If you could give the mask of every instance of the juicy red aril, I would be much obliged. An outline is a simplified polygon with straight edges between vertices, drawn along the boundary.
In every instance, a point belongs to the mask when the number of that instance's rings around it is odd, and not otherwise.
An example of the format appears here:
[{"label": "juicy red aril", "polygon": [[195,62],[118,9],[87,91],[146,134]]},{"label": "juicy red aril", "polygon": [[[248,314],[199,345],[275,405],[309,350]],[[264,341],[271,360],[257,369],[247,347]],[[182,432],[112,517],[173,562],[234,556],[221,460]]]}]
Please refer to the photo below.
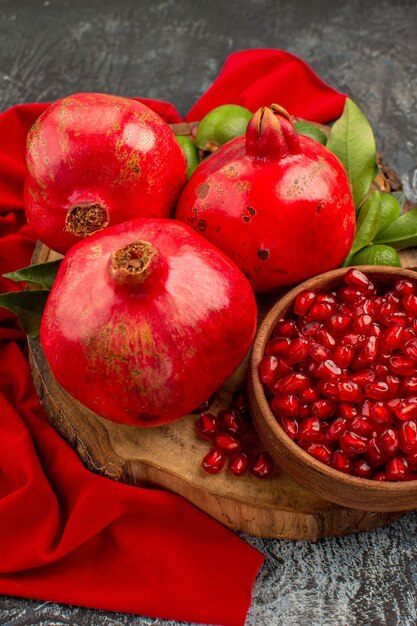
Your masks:
[{"label": "juicy red aril", "polygon": [[202,462],[203,469],[208,473],[215,474],[219,473],[224,466],[225,462],[225,455],[219,450],[215,449],[209,451],[203,459]]},{"label": "juicy red aril", "polygon": [[270,355],[279,356],[284,356],[287,354],[290,342],[290,339],[287,337],[275,337],[268,341],[265,348],[265,353],[268,357]]},{"label": "juicy red aril", "polygon": [[341,369],[330,359],[328,359],[323,362],[319,364],[318,368],[316,373],[317,377],[326,380],[334,380],[338,378],[341,374]]},{"label": "juicy red aril", "polygon": [[392,356],[389,360],[388,365],[389,369],[395,374],[403,376],[407,376],[416,372],[416,361],[406,356]]},{"label": "juicy red aril", "polygon": [[367,363],[371,363],[376,359],[378,352],[378,345],[379,341],[376,336],[370,335],[365,342],[362,349],[362,353],[364,358]]},{"label": "juicy red aril", "polygon": [[386,476],[388,480],[394,480],[392,481],[400,480],[404,480],[408,473],[408,468],[407,463],[405,459],[401,457],[393,457],[386,462],[385,467]]},{"label": "juicy red aril", "polygon": [[378,402],[370,405],[370,414],[369,416],[372,421],[379,426],[391,424],[393,420],[391,413],[386,405],[382,402]]},{"label": "juicy red aril", "polygon": [[318,419],[325,420],[332,416],[335,412],[336,406],[335,402],[329,399],[321,399],[311,405],[311,411]]},{"label": "juicy red aril", "polygon": [[311,382],[309,378],[305,375],[301,373],[295,373],[295,372],[287,375],[280,379],[277,383],[276,388],[277,392],[282,393],[295,393],[299,391],[304,388],[308,387]]},{"label": "juicy red aril", "polygon": [[391,395],[389,387],[386,382],[380,381],[373,382],[365,384],[365,394],[370,398],[376,400],[383,400],[388,399]]},{"label": "juicy red aril", "polygon": [[337,449],[332,453],[331,463],[330,463],[333,468],[345,473],[351,474],[353,469],[353,465],[352,461],[343,450]]},{"label": "juicy red aril", "polygon": [[369,399],[365,398],[362,402],[357,405],[358,413],[367,417],[371,416],[370,415],[370,409],[372,405],[372,403]]},{"label": "juicy red aril", "polygon": [[309,347],[309,354],[311,358],[318,362],[321,362],[329,358],[331,354],[330,350],[326,347],[316,342],[312,342]]},{"label": "juicy red aril", "polygon": [[373,473],[373,469],[369,463],[364,459],[359,459],[354,463],[353,470],[353,475],[363,478],[371,478]]},{"label": "juicy red aril", "polygon": [[380,363],[378,363],[374,365],[373,371],[375,372],[375,376],[377,380],[385,379],[389,375],[389,371],[388,368]]},{"label": "juicy red aril", "polygon": [[271,401],[271,407],[273,412],[279,415],[282,414],[286,415],[290,417],[298,415],[299,405],[298,399],[295,395],[291,394],[286,395],[274,397]]},{"label": "juicy red aril", "polygon": [[383,324],[389,327],[391,320],[392,314],[396,312],[395,306],[389,302],[383,301],[377,308],[375,312],[375,318]]},{"label": "juicy red aril", "polygon": [[348,381],[342,381],[338,383],[338,391],[340,400],[345,402],[358,403],[361,401],[363,396],[362,391],[358,384],[353,381],[346,380]]},{"label": "juicy red aril", "polygon": [[251,470],[252,474],[259,478],[267,478],[271,476],[273,472],[273,462],[270,456],[267,452],[259,452],[255,457],[253,461],[251,466]]},{"label": "juicy red aril", "polygon": [[[320,380],[317,384],[317,390],[324,396],[332,400],[339,400],[339,395],[338,390],[337,383],[323,380]],[[318,400],[319,398],[315,399]]]},{"label": "juicy red aril", "polygon": [[308,339],[301,337],[294,339],[290,343],[286,357],[287,361],[291,364],[299,363],[304,360],[307,356],[309,352],[309,343]]},{"label": "juicy red aril", "polygon": [[309,320],[314,321],[323,321],[329,319],[332,315],[334,311],[334,305],[326,302],[315,302],[311,307],[309,311],[308,316]]},{"label": "juicy red aril", "polygon": [[313,321],[315,322],[309,322],[302,326],[301,331],[302,335],[309,337],[314,337],[317,333],[317,332],[323,328],[323,324],[321,322],[317,322]]},{"label": "juicy red aril", "polygon": [[222,426],[223,430],[229,434],[234,435],[239,435],[242,430],[242,420],[240,415],[237,411],[233,409],[229,410],[225,409],[218,412],[218,417]]},{"label": "juicy red aril", "polygon": [[409,316],[416,317],[417,315],[417,296],[413,294],[409,294],[402,297],[402,305],[404,309]]},{"label": "juicy red aril", "polygon": [[363,295],[361,291],[352,287],[347,286],[345,287],[341,287],[338,291],[338,297],[344,302],[349,303],[353,303],[355,300]]},{"label": "juicy red aril", "polygon": [[354,319],[353,332],[360,334],[367,334],[371,329],[373,322],[373,318],[369,315],[365,314],[359,316]]},{"label": "juicy red aril", "polygon": [[361,344],[365,340],[365,336],[360,334],[354,333],[346,333],[341,339],[341,341],[342,345],[347,346],[356,347]]},{"label": "juicy red aril", "polygon": [[340,417],[342,417],[347,420],[352,419],[357,415],[358,415],[358,410],[356,406],[356,405],[350,403],[342,402],[338,405],[338,413]]},{"label": "juicy red aril", "polygon": [[213,438],[213,442],[215,447],[216,448],[227,454],[231,454],[231,453],[239,451],[241,447],[240,441],[235,437],[226,433],[220,433]]},{"label": "juicy red aril", "polygon": [[399,326],[406,327],[408,321],[408,317],[405,313],[401,311],[398,311],[393,313],[389,316],[389,320],[390,324],[401,325]]},{"label": "juicy red aril", "polygon": [[367,453],[368,459],[372,467],[377,467],[383,463],[386,459],[387,453],[383,451],[376,437],[370,439]]},{"label": "juicy red aril", "polygon": [[406,457],[407,462],[410,470],[417,470],[417,451],[414,451]]},{"label": "juicy red aril", "polygon": [[317,417],[310,417],[303,420],[300,424],[298,434],[300,438],[309,441],[316,441],[320,439],[321,429],[321,423]]},{"label": "juicy red aril", "polygon": [[295,300],[294,307],[294,311],[296,314],[301,316],[306,314],[309,309],[315,300],[316,296],[313,290],[304,290],[298,294]]},{"label": "juicy red aril", "polygon": [[404,329],[403,336],[403,343],[404,343],[410,339],[414,338],[416,337],[416,333],[414,329],[409,327],[405,327]]},{"label": "juicy red aril", "polygon": [[277,360],[277,372],[276,370],[277,375],[284,375],[289,373],[293,371],[292,367],[287,363],[287,361],[282,358],[278,357]]},{"label": "juicy red aril", "polygon": [[410,376],[404,379],[402,383],[402,388],[404,392],[408,395],[417,394],[417,377],[415,374],[414,376]]},{"label": "juicy red aril", "polygon": [[318,330],[315,336],[316,340],[323,345],[329,349],[332,350],[336,347],[336,341],[333,336],[329,332],[322,328],[322,329]]},{"label": "juicy red aril", "polygon": [[387,481],[387,476],[385,472],[378,472],[373,475],[372,479],[379,482],[383,482]]},{"label": "juicy red aril", "polygon": [[374,432],[375,426],[370,419],[364,416],[357,416],[349,423],[349,429],[353,432],[363,437],[370,437]]},{"label": "juicy red aril", "polygon": [[282,427],[286,433],[291,439],[295,440],[298,436],[299,429],[299,425],[297,421],[290,417],[283,415],[279,421]]},{"label": "juicy red aril", "polygon": [[361,351],[357,353],[356,353],[352,361],[351,365],[351,369],[354,371],[359,371],[369,365],[369,363],[366,358],[362,351]]},{"label": "juicy red aril", "polygon": [[229,468],[232,474],[237,477],[241,476],[247,472],[249,465],[249,459],[247,453],[241,452],[233,457],[230,461]]},{"label": "juicy red aril", "polygon": [[375,371],[369,369],[365,369],[352,373],[350,376],[350,380],[355,383],[362,387],[368,383],[375,381]]},{"label": "juicy red aril", "polygon": [[398,419],[402,421],[406,421],[417,418],[417,397],[411,396],[407,398],[400,401],[395,408],[395,413]]},{"label": "juicy red aril", "polygon": [[353,305],[353,313],[356,318],[362,315],[370,315],[372,316],[375,311],[376,307],[375,301],[365,297],[363,297],[356,300]]},{"label": "juicy red aril", "polygon": [[344,277],[344,280],[347,285],[357,288],[362,293],[368,293],[372,287],[372,284],[365,274],[358,270],[351,267],[346,273]]},{"label": "juicy red aril", "polygon": [[259,363],[258,369],[261,382],[265,384],[270,384],[274,379],[278,369],[278,361],[276,357],[272,355],[264,356]]},{"label": "juicy red aril", "polygon": [[314,387],[312,386],[308,386],[301,390],[298,395],[300,400],[303,402],[307,403],[311,403],[317,401],[320,397],[319,391]]},{"label": "juicy red aril", "polygon": [[342,368],[347,368],[351,363],[354,355],[354,351],[352,347],[348,346],[339,346],[334,349],[332,356],[332,359],[338,367]]},{"label": "juicy red aril", "polygon": [[401,379],[396,376],[392,375],[388,375],[387,377],[386,375],[385,381],[389,388],[391,397],[395,397],[399,391],[401,386]]},{"label": "juicy red aril", "polygon": [[332,316],[328,321],[327,325],[329,329],[333,334],[338,335],[343,333],[351,326],[352,320],[351,316],[337,314]]},{"label": "juicy red aril", "polygon": [[390,454],[394,454],[398,450],[400,443],[399,436],[397,430],[391,428],[387,428],[379,433],[378,439],[381,450]]},{"label": "juicy red aril", "polygon": [[286,337],[293,338],[298,336],[298,332],[296,324],[293,320],[287,320],[283,319],[278,321],[275,326],[273,330],[273,335],[276,337]]},{"label": "juicy red aril", "polygon": [[413,282],[409,280],[404,279],[400,279],[395,283],[394,292],[398,294],[398,295],[402,297],[403,296],[410,295],[415,293],[415,286]]},{"label": "juicy red aril", "polygon": [[303,449],[316,459],[327,465],[330,463],[331,457],[331,452],[329,448],[325,445],[320,443],[311,442]]},{"label": "juicy red aril", "polygon": [[342,435],[339,440],[339,444],[342,449],[347,453],[355,454],[359,454],[363,453],[367,451],[369,445],[369,441],[368,439],[350,431],[345,431]]},{"label": "juicy red aril", "polygon": [[329,442],[337,441],[345,431],[347,427],[348,423],[346,419],[342,417],[338,417],[330,423],[326,431],[325,436],[326,440]]},{"label": "juicy red aril", "polygon": [[398,430],[401,450],[407,453],[411,453],[417,450],[417,426],[415,420],[410,420],[412,421],[407,421],[400,424]]},{"label": "juicy red aril", "polygon": [[219,422],[218,418],[214,415],[210,413],[201,414],[196,423],[197,432],[201,438],[208,440],[212,438],[219,430]]},{"label": "juicy red aril", "polygon": [[407,340],[404,344],[402,350],[404,354],[412,359],[417,360],[417,338],[412,338]]}]

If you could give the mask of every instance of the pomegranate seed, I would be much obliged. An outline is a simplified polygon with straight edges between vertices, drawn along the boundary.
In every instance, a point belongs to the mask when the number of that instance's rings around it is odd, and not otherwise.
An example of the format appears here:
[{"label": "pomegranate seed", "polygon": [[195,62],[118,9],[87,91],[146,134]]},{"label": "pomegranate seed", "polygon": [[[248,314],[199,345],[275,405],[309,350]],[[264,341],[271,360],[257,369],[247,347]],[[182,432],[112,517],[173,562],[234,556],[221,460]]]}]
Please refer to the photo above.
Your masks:
[{"label": "pomegranate seed", "polygon": [[403,346],[402,350],[404,354],[412,359],[417,360],[417,338],[413,337],[405,342]]},{"label": "pomegranate seed", "polygon": [[377,323],[373,323],[370,330],[370,334],[372,334],[377,337],[380,338],[382,334],[381,326]]},{"label": "pomegranate seed", "polygon": [[310,442],[304,449],[312,456],[319,461],[325,464],[330,464],[331,456],[331,452],[329,448],[324,444],[320,443]]},{"label": "pomegranate seed", "polygon": [[289,346],[287,354],[287,361],[291,364],[299,363],[304,360],[307,356],[309,352],[309,340],[303,337],[300,337],[292,340]]},{"label": "pomegranate seed", "polygon": [[329,349],[332,350],[336,347],[336,341],[332,335],[329,332],[322,328],[317,332],[315,337],[317,341]]},{"label": "pomegranate seed", "polygon": [[297,418],[302,419],[303,419],[311,414],[310,405],[308,404],[300,404],[298,413]]},{"label": "pomegranate seed", "polygon": [[274,337],[283,337],[294,338],[298,336],[298,332],[296,324],[293,320],[281,319],[276,324],[274,328],[273,333]]},{"label": "pomegranate seed", "polygon": [[298,315],[305,315],[310,308],[314,301],[315,301],[316,295],[313,290],[304,290],[298,294],[295,300],[294,307],[294,312]]},{"label": "pomegranate seed", "polygon": [[402,297],[402,305],[407,314],[413,317],[417,317],[417,296],[414,294],[409,294]]},{"label": "pomegranate seed", "polygon": [[275,388],[278,393],[295,393],[306,387],[310,386],[311,380],[307,376],[301,373],[296,373],[294,372],[287,375],[278,381]]},{"label": "pomegranate seed", "polygon": [[369,437],[373,435],[375,428],[375,426],[369,418],[364,416],[355,416],[351,421],[349,425],[349,429],[353,432],[363,437]]},{"label": "pomegranate seed", "polygon": [[268,453],[264,451],[265,452],[259,452],[255,457],[251,466],[251,470],[252,474],[258,478],[267,478],[271,476],[274,468],[272,459]]},{"label": "pomegranate seed", "polygon": [[365,386],[365,392],[366,396],[372,399],[377,400],[383,400],[388,399],[391,395],[390,390],[387,383],[382,381],[377,381],[375,382],[367,383]]},{"label": "pomegranate seed", "polygon": [[249,465],[249,459],[247,454],[243,452],[240,452],[230,460],[229,468],[232,474],[237,477],[241,476],[247,472]]},{"label": "pomegranate seed", "polygon": [[339,416],[347,420],[353,419],[357,414],[358,416],[358,410],[356,406],[356,405],[344,402],[341,402],[338,406],[338,412]]},{"label": "pomegranate seed", "polygon": [[385,452],[390,454],[394,454],[398,450],[400,443],[399,435],[396,429],[388,428],[380,432],[378,439],[381,450]]},{"label": "pomegranate seed", "polygon": [[386,301],[382,301],[380,305],[377,308],[375,312],[375,318],[384,325],[389,326],[391,322],[391,318],[392,314],[396,312],[396,309],[394,305]]},{"label": "pomegranate seed", "polygon": [[352,287],[347,286],[345,287],[341,287],[338,291],[338,297],[344,302],[349,303],[353,303],[355,300],[363,295],[361,291]]},{"label": "pomegranate seed", "polygon": [[196,426],[198,435],[203,439],[208,440],[212,438],[219,430],[219,421],[216,416],[210,413],[202,413],[196,422]]},{"label": "pomegranate seed", "polygon": [[292,394],[288,394],[272,398],[271,405],[272,411],[278,415],[283,414],[288,416],[293,417],[298,415],[299,407],[299,402],[296,396]]},{"label": "pomegranate seed", "polygon": [[337,301],[334,293],[319,293],[318,295],[317,293],[316,301],[319,303],[328,303],[332,305],[336,305]]},{"label": "pomegranate seed", "polygon": [[302,326],[301,331],[302,335],[309,337],[314,337],[317,333],[317,332],[323,328],[323,324],[319,322],[309,322]]},{"label": "pomegranate seed", "polygon": [[379,341],[376,336],[370,335],[367,339],[363,346],[362,351],[363,356],[366,362],[369,363],[373,362],[376,358],[378,353],[378,345]]},{"label": "pomegranate seed", "polygon": [[299,438],[309,441],[317,441],[321,439],[321,423],[317,417],[310,417],[305,419],[300,423],[299,430]]},{"label": "pomegranate seed", "polygon": [[358,414],[365,415],[363,416],[369,417],[370,415],[370,410],[372,405],[371,401],[365,398],[362,402],[357,405]]},{"label": "pomegranate seed", "polygon": [[378,402],[370,405],[370,414],[369,416],[372,421],[379,426],[385,425],[386,426],[391,424],[393,420],[391,413],[386,405],[382,402]]},{"label": "pomegranate seed", "polygon": [[295,440],[298,436],[299,426],[298,422],[294,419],[285,415],[280,418],[279,422],[285,432],[291,439]]},{"label": "pomegranate seed", "polygon": [[338,417],[331,422],[326,431],[325,437],[328,442],[332,442],[338,440],[343,433],[344,433],[346,429],[348,424],[346,419],[342,417]]},{"label": "pomegranate seed", "polygon": [[401,298],[393,291],[387,291],[384,296],[383,299],[394,306],[397,311],[400,307]]},{"label": "pomegranate seed", "polygon": [[329,358],[331,354],[330,350],[326,347],[316,342],[311,342],[309,349],[309,353],[311,357],[317,362],[321,362]]},{"label": "pomegranate seed", "polygon": [[351,380],[343,381],[338,383],[338,387],[339,397],[341,401],[356,403],[359,403],[362,399],[363,396],[362,391],[358,384]]},{"label": "pomegranate seed", "polygon": [[416,337],[416,333],[414,329],[410,327],[405,327],[403,333],[403,343],[404,343],[410,339]]},{"label": "pomegranate seed", "polygon": [[400,424],[398,430],[401,450],[406,453],[411,453],[417,450],[417,426],[415,421],[411,420],[410,421],[406,421]]},{"label": "pomegranate seed", "polygon": [[338,367],[343,368],[347,368],[351,363],[354,355],[354,351],[352,347],[347,345],[345,346],[338,346],[334,351],[331,359],[335,362]]},{"label": "pomegranate seed", "polygon": [[332,454],[331,463],[330,463],[333,468],[345,473],[351,474],[353,469],[353,465],[352,460],[348,457],[344,451],[340,449],[336,449]]},{"label": "pomegranate seed", "polygon": [[227,454],[240,451],[241,445],[239,440],[235,437],[229,434],[225,433],[220,433],[214,437],[213,441],[215,448]]},{"label": "pomegranate seed", "polygon": [[417,451],[414,451],[406,457],[407,462],[410,469],[413,470],[417,470]]},{"label": "pomegranate seed", "polygon": [[318,378],[329,380],[333,380],[337,379],[337,377],[341,375],[341,369],[330,359],[328,359],[323,362],[319,364],[316,374]]},{"label": "pomegranate seed", "polygon": [[409,320],[407,316],[404,312],[398,311],[397,311],[388,316],[387,320],[389,320],[390,324],[393,324],[401,326],[404,328],[407,324]]},{"label": "pomegranate seed", "polygon": [[405,279],[400,279],[395,283],[394,292],[398,294],[398,295],[402,297],[403,296],[410,295],[415,293],[415,286],[413,282],[409,280]]},{"label": "pomegranate seed", "polygon": [[394,457],[388,460],[385,465],[386,476],[388,480],[396,481],[405,479],[408,473],[408,468],[406,460],[404,458],[397,456],[399,457]]},{"label": "pomegranate seed", "polygon": [[355,354],[351,364],[351,369],[354,371],[359,371],[369,365],[369,363],[366,358],[363,352],[362,351],[360,352]]},{"label": "pomegranate seed", "polygon": [[330,399],[323,399],[319,400],[311,405],[311,413],[319,419],[323,420],[327,419],[333,415],[334,415],[336,408],[335,402]]},{"label": "pomegranate seed", "polygon": [[417,375],[413,375],[408,377],[403,380],[402,384],[402,388],[404,392],[408,395],[410,395],[417,394]]},{"label": "pomegranate seed", "polygon": [[382,450],[378,441],[376,437],[372,437],[369,442],[368,452],[367,453],[369,462],[372,467],[376,467],[382,464],[386,460],[387,454]]},{"label": "pomegranate seed", "polygon": [[266,345],[265,349],[265,353],[267,356],[272,355],[284,356],[287,354],[290,342],[290,339],[287,337],[275,337],[270,340]]},{"label": "pomegranate seed", "polygon": [[353,470],[353,475],[363,478],[367,478],[367,479],[371,478],[373,473],[373,469],[369,463],[364,459],[359,459],[354,463]]},{"label": "pomegranate seed", "polygon": [[299,399],[303,402],[310,403],[317,401],[319,399],[320,395],[318,391],[315,387],[311,386],[307,387],[306,387],[300,391],[299,395]]},{"label": "pomegranate seed", "polygon": [[408,398],[401,400],[398,404],[395,409],[395,413],[398,419],[402,421],[406,421],[417,418],[417,397],[413,396],[408,397]]},{"label": "pomegranate seed", "polygon": [[401,379],[396,376],[391,375],[387,375],[385,381],[389,388],[391,398],[396,396],[400,389],[401,385]]},{"label": "pomegranate seed", "polygon": [[329,303],[325,302],[315,302],[311,307],[309,311],[308,318],[312,321],[323,321],[329,319],[333,314],[335,306]]},{"label": "pomegranate seed", "polygon": [[345,431],[342,435],[339,440],[340,447],[347,453],[356,454],[360,454],[366,452],[368,449],[369,443],[368,439],[350,431]]},{"label": "pomegranate seed", "polygon": [[372,284],[365,274],[358,270],[351,267],[346,273],[344,277],[344,282],[348,285],[356,288],[363,293],[369,293]]},{"label": "pomegranate seed", "polygon": [[274,379],[278,369],[278,359],[272,355],[264,356],[259,363],[258,369],[261,382],[265,384],[270,384]]},{"label": "pomegranate seed", "polygon": [[378,363],[374,365],[375,378],[379,380],[384,379],[389,375],[389,371],[388,368],[380,363]]},{"label": "pomegranate seed", "polygon": [[375,372],[370,369],[365,369],[352,373],[350,376],[350,380],[355,383],[362,387],[371,382],[375,381]]},{"label": "pomegranate seed", "polygon": [[354,304],[353,309],[353,313],[356,318],[362,315],[371,315],[375,312],[376,306],[374,301],[366,297],[362,297],[357,299]]},{"label": "pomegranate seed", "polygon": [[391,356],[389,360],[388,365],[389,369],[395,374],[403,376],[407,376],[415,373],[416,369],[416,361],[406,356]]},{"label": "pomegranate seed", "polygon": [[287,363],[287,361],[282,358],[277,357],[277,376],[280,375],[280,376],[285,375],[293,371],[292,367]]},{"label": "pomegranate seed", "polygon": [[224,431],[232,435],[237,435],[241,434],[243,426],[241,416],[236,409],[227,409],[219,411],[217,415]]},{"label": "pomegranate seed", "polygon": [[359,334],[368,334],[373,324],[373,319],[370,315],[365,314],[355,317],[353,327],[353,332]]},{"label": "pomegranate seed", "polygon": [[339,315],[334,315],[329,319],[327,324],[329,331],[337,335],[339,335],[343,333],[351,326],[352,320],[350,316],[338,314]]},{"label": "pomegranate seed", "polygon": [[381,482],[383,482],[387,481],[387,476],[385,472],[378,472],[373,475],[373,480]]},{"label": "pomegranate seed", "polygon": [[218,450],[214,449],[209,451],[203,459],[202,462],[203,469],[210,474],[216,474],[220,472],[224,466],[226,460],[224,454]]},{"label": "pomegranate seed", "polygon": [[354,348],[361,344],[365,340],[365,336],[363,335],[358,334],[354,333],[348,333],[341,338],[341,343],[345,346],[349,346]]}]

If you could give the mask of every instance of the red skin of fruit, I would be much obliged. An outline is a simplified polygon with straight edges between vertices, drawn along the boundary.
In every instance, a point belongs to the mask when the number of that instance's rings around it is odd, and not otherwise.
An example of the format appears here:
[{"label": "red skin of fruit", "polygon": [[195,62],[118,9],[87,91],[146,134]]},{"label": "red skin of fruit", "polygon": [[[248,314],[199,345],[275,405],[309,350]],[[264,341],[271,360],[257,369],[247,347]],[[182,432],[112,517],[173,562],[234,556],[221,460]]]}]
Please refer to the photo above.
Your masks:
[{"label": "red skin of fruit", "polygon": [[181,194],[176,213],[176,218],[190,225],[227,254],[242,270],[249,279],[256,293],[272,292],[281,287],[300,282],[309,277],[339,266],[350,250],[355,230],[355,209],[345,170],[338,158],[317,142],[297,134],[286,112],[280,109],[274,113],[272,109],[265,107],[256,112],[248,126],[246,136],[232,140],[216,151],[197,168]]},{"label": "red skin of fruit", "polygon": [[101,227],[140,217],[170,217],[176,200],[186,180],[186,160],[173,132],[163,119],[143,104],[129,99],[111,95],[92,93],[82,93],[66,97],[52,104],[35,123],[28,134],[26,157],[28,171],[25,183],[25,208],[27,218],[40,240],[53,249],[64,253],[84,236],[65,231],[67,215],[73,207],[97,205],[102,206],[100,221]]},{"label": "red skin of fruit", "polygon": [[[116,422],[148,427],[170,422],[190,412],[213,394],[242,362],[251,345],[256,329],[257,308],[253,292],[247,279],[226,256],[187,226],[173,220],[157,219],[138,219],[111,227],[78,243],[65,256],[47,302],[42,321],[40,336],[45,355],[58,382],[79,401],[100,415]],[[111,254],[133,242],[152,244],[154,253],[143,269],[134,274],[120,266],[112,274]]]}]

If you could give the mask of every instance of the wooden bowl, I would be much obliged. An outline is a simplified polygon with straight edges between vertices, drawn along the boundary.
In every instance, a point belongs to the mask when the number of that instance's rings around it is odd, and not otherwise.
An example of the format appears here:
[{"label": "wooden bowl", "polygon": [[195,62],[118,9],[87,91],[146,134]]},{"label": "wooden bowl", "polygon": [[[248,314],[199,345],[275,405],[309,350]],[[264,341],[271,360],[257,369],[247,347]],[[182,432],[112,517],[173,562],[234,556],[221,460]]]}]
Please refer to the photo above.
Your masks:
[{"label": "wooden bowl", "polygon": [[[266,316],[258,332],[252,351],[249,373],[249,400],[254,423],[261,439],[275,461],[302,486],[332,502],[348,508],[371,511],[405,511],[417,508],[417,480],[400,482],[380,482],[348,475],[319,462],[290,439],[278,423],[269,406],[258,373],[258,366],[275,323],[289,312],[298,293],[305,289],[313,289],[317,291],[327,291],[342,285],[346,269],[338,269],[320,275],[306,281],[290,291],[277,302]],[[364,266],[357,269],[365,272],[376,285],[391,287],[397,278],[408,278],[417,281],[417,273],[406,269],[376,266]]]}]

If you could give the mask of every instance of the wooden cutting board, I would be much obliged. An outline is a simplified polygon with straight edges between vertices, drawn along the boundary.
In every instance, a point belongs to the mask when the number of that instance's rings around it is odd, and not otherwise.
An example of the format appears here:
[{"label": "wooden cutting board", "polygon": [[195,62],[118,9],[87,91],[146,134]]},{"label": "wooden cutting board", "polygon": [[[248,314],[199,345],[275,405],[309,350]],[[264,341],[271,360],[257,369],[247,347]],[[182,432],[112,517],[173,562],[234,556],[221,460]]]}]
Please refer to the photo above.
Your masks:
[{"label": "wooden cutting board", "polygon": [[[209,444],[197,438],[195,432],[196,415],[189,415],[167,426],[145,429],[117,424],[100,417],[73,399],[54,379],[39,342],[31,339],[29,343],[32,373],[39,396],[51,423],[76,450],[88,468],[111,479],[142,486],[159,486],[180,494],[231,529],[262,537],[313,540],[326,536],[334,536],[374,529],[400,518],[404,513],[380,513],[357,511],[329,503],[302,488],[289,476],[278,470],[271,479],[261,480],[249,475],[237,479],[225,470],[217,475],[208,475],[201,469],[201,460],[209,449]],[[227,406],[233,393],[245,381],[245,363],[214,397],[210,410],[214,412]],[[59,258],[57,254],[39,244],[32,262],[38,263]],[[403,266],[416,268],[417,264],[417,252],[408,250],[403,256]]]}]

